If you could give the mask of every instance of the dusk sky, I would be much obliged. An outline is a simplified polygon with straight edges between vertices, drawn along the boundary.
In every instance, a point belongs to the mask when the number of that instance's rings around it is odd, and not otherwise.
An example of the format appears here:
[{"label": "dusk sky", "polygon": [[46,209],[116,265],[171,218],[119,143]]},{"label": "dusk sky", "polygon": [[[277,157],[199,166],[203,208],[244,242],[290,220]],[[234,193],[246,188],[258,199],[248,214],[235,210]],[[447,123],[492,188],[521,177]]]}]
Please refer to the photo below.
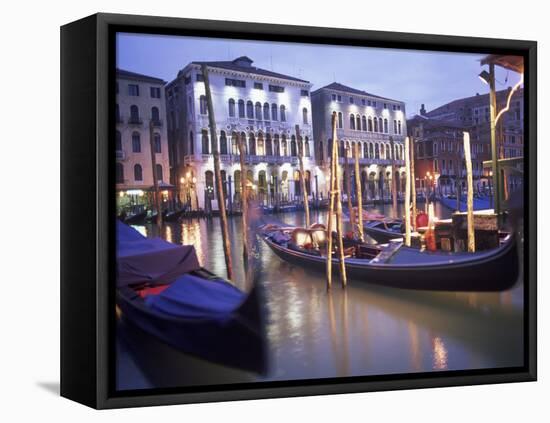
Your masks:
[{"label": "dusk sky", "polygon": [[[431,52],[409,50],[285,43],[265,41],[248,41],[192,37],[131,34],[119,34],[117,38],[117,67],[127,70],[160,78],[168,82],[175,78],[178,71],[193,61],[221,61],[232,60],[243,55],[252,58],[254,66],[304,79],[313,83],[312,91],[335,81],[377,95],[406,102],[407,117],[412,117],[424,102],[428,111],[455,99],[488,92],[488,87],[477,76],[482,70],[479,61],[485,55],[477,54]],[[520,75],[497,67],[497,89],[503,89],[516,83]]]}]

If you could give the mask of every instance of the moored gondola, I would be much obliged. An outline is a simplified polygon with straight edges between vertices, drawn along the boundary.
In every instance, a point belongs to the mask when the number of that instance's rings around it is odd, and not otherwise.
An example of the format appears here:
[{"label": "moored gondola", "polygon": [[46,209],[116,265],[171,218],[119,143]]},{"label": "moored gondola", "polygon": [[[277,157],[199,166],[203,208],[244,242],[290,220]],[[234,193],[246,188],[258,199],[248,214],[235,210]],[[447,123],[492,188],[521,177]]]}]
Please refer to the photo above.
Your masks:
[{"label": "moored gondola", "polygon": [[147,215],[147,210],[146,210],[130,215],[126,216],[122,221],[128,225],[139,225],[145,223],[145,222]]},{"label": "moored gondola", "polygon": [[[350,241],[344,242],[346,271],[349,277],[355,280],[398,288],[453,291],[501,291],[512,287],[517,281],[519,270],[517,247],[514,234],[508,234],[495,249],[473,253],[430,252],[404,246],[401,242],[393,242],[383,245],[372,245]],[[305,229],[267,224],[260,228],[259,234],[263,240],[277,256],[288,262],[321,272],[325,272],[327,259],[324,247],[326,232],[323,228]],[[339,260],[333,255],[333,270],[337,272]]]},{"label": "moored gondola", "polygon": [[259,299],[258,285],[254,285],[249,293],[244,293],[228,282],[200,266],[193,246],[174,245],[159,238],[149,239],[127,226],[117,221],[117,305],[123,318],[176,349],[214,363],[247,371],[262,373],[266,370],[265,335]]}]

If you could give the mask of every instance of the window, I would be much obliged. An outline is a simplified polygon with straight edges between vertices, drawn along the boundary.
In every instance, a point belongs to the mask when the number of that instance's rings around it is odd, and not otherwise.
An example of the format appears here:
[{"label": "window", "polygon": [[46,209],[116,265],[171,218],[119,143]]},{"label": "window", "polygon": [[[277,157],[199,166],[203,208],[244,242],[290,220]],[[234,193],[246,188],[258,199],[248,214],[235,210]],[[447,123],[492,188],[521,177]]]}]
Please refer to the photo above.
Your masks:
[{"label": "window", "polygon": [[361,127],[363,131],[367,131],[367,123],[366,116],[363,115],[362,118],[362,125]]},{"label": "window", "polygon": [[154,123],[159,123],[160,121],[160,116],[158,107],[152,107],[151,112],[152,119]]},{"label": "window", "polygon": [[285,122],[286,120],[286,109],[284,105],[281,105],[280,108],[280,118],[281,122]]},{"label": "window", "polygon": [[233,99],[229,99],[228,103],[229,107],[229,117],[235,117],[235,100]]},{"label": "window", "polygon": [[121,135],[120,131],[116,131],[115,142],[115,151],[122,151],[122,144]]},{"label": "window", "polygon": [[201,95],[199,100],[199,104],[200,114],[202,115],[206,115],[207,113],[207,102],[206,97],[205,95]]},{"label": "window", "polygon": [[368,106],[371,106],[372,105],[371,100],[368,100],[367,103]]},{"label": "window", "polygon": [[377,107],[377,103],[378,102],[374,101],[372,102],[372,106],[376,108]]},{"label": "window", "polygon": [[202,135],[201,139],[202,147],[202,154],[209,154],[209,142],[208,131],[206,130],[202,130]]},{"label": "window", "polygon": [[375,117],[373,118],[374,122],[374,132],[378,132],[378,121],[377,117]]},{"label": "window", "polygon": [[373,126],[372,117],[369,116],[368,119],[368,131],[372,132],[373,130]]},{"label": "window", "polygon": [[196,81],[199,82],[203,82],[204,80],[204,78],[202,74],[196,74]]},{"label": "window", "polygon": [[269,91],[271,92],[275,92],[280,93],[284,92],[284,87],[275,85],[269,85]]},{"label": "window", "polygon": [[296,157],[297,155],[297,150],[296,145],[295,136],[292,136],[291,139],[291,156]]},{"label": "window", "polygon": [[263,83],[255,82],[254,83],[254,89],[264,90],[263,89]]},{"label": "window", "polygon": [[131,96],[139,96],[139,85],[135,84],[128,84],[128,95]]},{"label": "window", "polygon": [[239,118],[244,118],[245,116],[245,105],[244,100],[239,100],[238,103],[238,108]]},{"label": "window", "polygon": [[135,153],[140,153],[141,151],[141,146],[140,135],[138,132],[134,132],[132,135],[132,152]]},{"label": "window", "polygon": [[257,102],[255,105],[255,112],[256,120],[262,120],[262,107],[261,103]]},{"label": "window", "polygon": [[254,106],[252,102],[253,101],[247,101],[246,110],[247,118],[249,119],[253,119],[254,117]]},{"label": "window", "polygon": [[301,90],[301,96],[304,97],[309,97],[309,91],[307,90]]},{"label": "window", "polygon": [[332,94],[332,101],[336,101],[337,97],[336,94]]},{"label": "window", "polygon": [[341,95],[337,95],[337,100],[338,102],[342,102],[342,96]]},{"label": "window", "polygon": [[273,149],[271,136],[272,135],[268,134],[266,136],[266,155],[271,156],[273,155]]},{"label": "window", "polygon": [[124,169],[122,163],[117,162],[116,165],[116,176],[115,174],[116,179],[116,183],[120,183],[120,184],[124,183]]},{"label": "window", "polygon": [[129,123],[137,124],[141,123],[141,120],[139,116],[139,110],[137,106],[136,105],[132,105],[130,108],[130,118]]},{"label": "window", "polygon": [[338,112],[338,128],[343,128],[343,116],[342,112]]},{"label": "window", "polygon": [[350,104],[354,104],[354,98],[353,97],[349,97],[349,102]]},{"label": "window", "polygon": [[253,133],[250,133],[249,138],[249,145],[248,154],[251,155],[256,155],[256,146],[255,137]]},{"label": "window", "polygon": [[150,87],[150,94],[151,98],[161,98],[161,89],[158,87]]},{"label": "window", "polygon": [[353,114],[351,116],[350,114],[350,119],[349,121],[350,125],[350,129],[353,130],[355,130],[355,118]]},{"label": "window", "polygon": [[365,99],[361,99],[361,102],[364,107],[366,104],[366,100]]},{"label": "window", "polygon": [[386,109],[387,109],[387,103],[383,103],[383,108]]},{"label": "window", "polygon": [[157,181],[163,181],[163,172],[162,165],[158,164],[156,164],[156,173]]},{"label": "window", "polygon": [[134,164],[134,180],[137,181],[141,181],[143,180],[142,171],[142,167],[140,164],[136,164],[135,166]]},{"label": "window", "polygon": [[356,130],[360,131],[361,129],[361,123],[360,116],[358,113],[356,116]]},{"label": "window", "polygon": [[392,105],[392,110],[396,111],[394,110],[396,110],[396,105]]},{"label": "window", "polygon": [[277,105],[273,103],[271,106],[271,120],[276,121],[278,120],[278,109]]},{"label": "window", "polygon": [[265,121],[269,121],[270,119],[270,107],[268,103],[264,103],[263,108],[263,117]]},{"label": "window", "polygon": [[225,85],[227,86],[242,87],[242,88],[246,87],[246,82],[243,80],[233,79],[229,78],[225,78]]},{"label": "window", "polygon": [[393,121],[394,133],[396,134],[398,133],[397,122],[396,120]]},{"label": "window", "polygon": [[227,145],[227,139],[225,131],[221,131],[220,134],[220,154],[224,155],[228,154]]},{"label": "window", "polygon": [[435,172],[439,172],[438,164],[438,160],[436,159],[434,159],[434,170]]},{"label": "window", "polygon": [[185,77],[184,80],[184,84],[187,85],[191,82],[191,78],[189,75]]},{"label": "window", "polygon": [[154,147],[155,153],[160,154],[161,152],[161,138],[160,134],[156,133],[155,133],[153,137],[154,143]]},{"label": "window", "polygon": [[303,108],[302,112],[303,118],[303,124],[306,125],[308,124],[308,112],[307,108]]},{"label": "window", "polygon": [[310,149],[308,137],[305,137],[305,142],[304,146],[305,150],[305,155],[306,157],[310,157]]},{"label": "window", "polygon": [[401,120],[399,120],[398,123],[398,133],[400,134],[402,133]]},{"label": "window", "polygon": [[388,124],[388,120],[386,117],[384,120],[384,133],[388,133],[389,131]]}]

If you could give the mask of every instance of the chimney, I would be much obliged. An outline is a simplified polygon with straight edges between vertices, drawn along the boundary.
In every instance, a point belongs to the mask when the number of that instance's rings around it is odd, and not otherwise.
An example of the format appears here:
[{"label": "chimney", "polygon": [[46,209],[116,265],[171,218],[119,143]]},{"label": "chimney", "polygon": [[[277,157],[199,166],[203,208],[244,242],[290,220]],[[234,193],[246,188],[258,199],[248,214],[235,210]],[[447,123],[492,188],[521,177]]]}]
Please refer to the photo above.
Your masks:
[{"label": "chimney", "polygon": [[425,104],[422,104],[420,110],[420,114],[421,116],[425,116],[426,114]]}]

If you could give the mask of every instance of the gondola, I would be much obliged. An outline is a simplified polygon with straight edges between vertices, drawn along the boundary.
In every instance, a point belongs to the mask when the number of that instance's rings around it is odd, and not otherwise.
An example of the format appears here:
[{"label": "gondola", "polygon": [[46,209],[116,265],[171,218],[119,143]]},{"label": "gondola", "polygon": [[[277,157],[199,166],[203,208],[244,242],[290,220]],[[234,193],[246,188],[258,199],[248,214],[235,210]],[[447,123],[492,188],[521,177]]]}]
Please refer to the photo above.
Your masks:
[{"label": "gondola", "polygon": [[[158,214],[155,210],[155,212],[153,212],[149,215],[146,217],[146,221],[150,223],[153,222],[155,222]],[[162,217],[164,221],[168,213],[168,210],[163,210],[162,213]]]},{"label": "gondola", "polygon": [[186,212],[186,208],[181,208],[183,209],[167,212],[165,215],[163,219],[167,222],[174,222],[178,221],[181,216]]},{"label": "gondola", "polygon": [[[496,249],[472,253],[429,252],[404,246],[402,242],[393,242],[382,245],[375,245],[346,240],[344,244],[346,272],[351,279],[398,288],[426,290],[461,291],[500,291],[508,289],[517,282],[519,270],[517,246],[514,234],[508,234]],[[284,260],[311,270],[326,272],[326,255],[323,249],[325,244],[326,232],[322,227],[306,229],[269,223],[259,228],[259,234],[262,239],[277,256]],[[339,260],[333,255],[333,270],[337,272]],[[317,244],[320,248],[311,248]]]},{"label": "gondola", "polygon": [[259,287],[255,285],[248,294],[241,291],[227,281],[200,266],[193,246],[176,245],[158,238],[148,239],[132,228],[117,221],[117,287],[116,302],[122,317],[144,331],[179,350],[214,363],[251,372],[264,373],[266,365],[265,333],[259,298]]},{"label": "gondola", "polygon": [[387,243],[395,239],[403,238],[403,233],[405,229],[403,221],[400,219],[369,219],[364,221],[363,224],[364,232],[379,243]]},{"label": "gondola", "polygon": [[145,223],[145,222],[147,215],[147,211],[145,210],[146,211],[139,212],[129,216],[125,217],[123,221],[127,224],[130,225],[137,225]]}]

